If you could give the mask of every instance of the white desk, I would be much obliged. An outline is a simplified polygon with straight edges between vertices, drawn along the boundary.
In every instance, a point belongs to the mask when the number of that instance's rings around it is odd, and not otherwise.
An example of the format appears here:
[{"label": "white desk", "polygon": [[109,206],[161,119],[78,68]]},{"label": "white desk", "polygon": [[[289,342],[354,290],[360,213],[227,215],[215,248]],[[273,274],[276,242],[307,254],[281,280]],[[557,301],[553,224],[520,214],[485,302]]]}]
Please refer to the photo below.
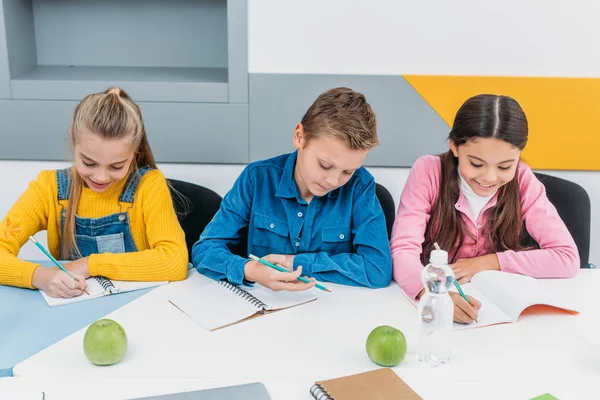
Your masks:
[{"label": "white desk", "polygon": [[370,331],[378,325],[387,324],[401,329],[407,335],[409,350],[405,361],[394,370],[425,399],[449,398],[476,399],[527,399],[548,391],[562,400],[585,398],[595,392],[600,371],[600,349],[590,338],[589,328],[599,326],[600,320],[592,305],[583,302],[594,300],[592,290],[600,284],[600,272],[583,269],[575,279],[543,282],[547,287],[574,301],[583,313],[578,316],[526,315],[517,323],[453,332],[454,352],[449,365],[433,369],[417,363],[414,357],[416,310],[402,295],[395,283],[386,289],[375,290],[328,284],[333,294],[319,293],[318,301],[258,318],[214,332],[207,332],[166,301],[170,293],[192,283],[188,280],[159,288],[107,316],[124,325],[131,347],[122,363],[109,367],[95,367],[88,362],[82,351],[83,329],[14,367],[14,378],[0,380],[0,388],[37,387],[47,392],[47,398],[74,398],[96,384],[114,382],[120,388],[111,393],[115,399],[177,391],[261,381],[266,385],[274,400],[311,399],[308,390],[314,381],[378,368],[366,356],[365,341]]}]

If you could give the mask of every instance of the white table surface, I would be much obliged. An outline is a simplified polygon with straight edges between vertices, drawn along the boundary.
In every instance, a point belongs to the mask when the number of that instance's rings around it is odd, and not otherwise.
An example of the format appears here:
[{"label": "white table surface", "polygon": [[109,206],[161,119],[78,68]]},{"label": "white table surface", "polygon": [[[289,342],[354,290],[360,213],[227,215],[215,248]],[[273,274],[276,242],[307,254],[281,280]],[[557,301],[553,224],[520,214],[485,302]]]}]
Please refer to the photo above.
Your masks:
[{"label": "white table surface", "polygon": [[[372,329],[385,323],[404,331],[408,341],[408,355],[394,371],[425,399],[449,398],[466,399],[527,399],[548,392],[561,399],[594,398],[600,373],[600,340],[596,339],[600,321],[595,290],[600,284],[600,271],[582,270],[575,278],[564,280],[541,280],[542,284],[580,310],[582,314],[523,315],[517,323],[453,332],[453,354],[449,364],[432,369],[415,361],[415,335],[417,312],[394,283],[387,288],[376,290],[329,284],[332,294],[315,291],[319,300],[298,307],[263,316],[214,332],[206,331],[167,301],[169,294],[195,282],[195,272],[188,280],[159,288],[106,316],[122,324],[128,335],[130,347],[123,361],[111,367],[97,367],[88,362],[83,353],[84,328],[14,367],[15,378],[0,379],[0,398],[10,390],[44,390],[48,399],[81,399],[82,390],[87,394],[82,398],[123,399],[139,396],[230,385],[258,381],[263,382],[274,400],[312,399],[307,390],[316,381],[379,368],[369,360],[365,350],[366,338]],[[99,385],[114,388],[108,395],[93,390]]]}]

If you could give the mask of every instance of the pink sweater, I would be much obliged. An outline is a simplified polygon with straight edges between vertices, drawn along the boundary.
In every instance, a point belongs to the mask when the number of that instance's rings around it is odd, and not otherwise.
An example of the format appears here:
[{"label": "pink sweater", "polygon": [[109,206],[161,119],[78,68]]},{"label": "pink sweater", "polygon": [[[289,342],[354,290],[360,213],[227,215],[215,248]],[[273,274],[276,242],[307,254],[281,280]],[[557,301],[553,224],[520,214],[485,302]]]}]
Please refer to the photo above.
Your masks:
[{"label": "pink sweater", "polygon": [[[521,197],[522,217],[525,221],[527,230],[531,236],[539,244],[540,249],[516,252],[508,251],[497,253],[501,271],[521,274],[539,278],[561,278],[574,276],[578,271],[580,262],[577,248],[567,228],[554,207],[547,198],[544,185],[538,180],[526,164],[520,163],[518,170]],[[438,196],[441,177],[441,159],[437,156],[422,156],[414,163],[401,196],[390,243],[393,261],[393,278],[410,297],[415,298],[423,287],[420,279],[423,266],[420,260],[426,227],[429,221],[432,208]],[[474,219],[466,198],[461,192],[455,207],[461,214],[463,220],[475,239],[466,236],[455,260],[485,255],[491,252],[485,244],[486,240],[484,228],[487,221],[486,210],[495,205],[497,201],[496,194],[482,210],[478,219]],[[457,249],[452,249],[451,254]]]}]

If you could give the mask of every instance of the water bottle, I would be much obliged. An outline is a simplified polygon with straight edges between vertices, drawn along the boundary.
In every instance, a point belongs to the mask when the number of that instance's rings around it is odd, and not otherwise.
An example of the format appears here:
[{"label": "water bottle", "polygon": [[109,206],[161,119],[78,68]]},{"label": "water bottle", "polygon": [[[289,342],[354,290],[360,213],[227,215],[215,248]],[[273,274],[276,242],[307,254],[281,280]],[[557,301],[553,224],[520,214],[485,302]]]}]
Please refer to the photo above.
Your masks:
[{"label": "water bottle", "polygon": [[455,277],[453,271],[448,264],[448,252],[438,249],[431,252],[429,264],[423,268],[421,279],[426,291],[421,298],[419,304],[418,335],[417,360],[434,367],[449,362],[451,346],[450,342],[453,326],[453,315],[454,309],[453,302],[448,292],[449,288],[453,285]]}]

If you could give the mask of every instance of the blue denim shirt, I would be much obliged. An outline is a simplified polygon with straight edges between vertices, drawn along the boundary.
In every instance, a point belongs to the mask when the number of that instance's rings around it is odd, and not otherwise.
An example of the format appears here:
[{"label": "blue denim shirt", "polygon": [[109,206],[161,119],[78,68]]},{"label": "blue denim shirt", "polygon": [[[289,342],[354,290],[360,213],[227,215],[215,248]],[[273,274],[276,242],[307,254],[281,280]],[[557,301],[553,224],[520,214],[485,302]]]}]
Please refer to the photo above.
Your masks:
[{"label": "blue denim shirt", "polygon": [[357,170],[345,185],[321,197],[314,197],[309,204],[301,197],[293,175],[297,154],[296,152],[252,163],[247,166],[224,198],[217,214],[205,229],[192,251],[192,261],[198,271],[216,280],[226,279],[235,284],[244,284],[244,267],[248,259],[232,254],[230,248],[238,242],[243,228],[248,228],[248,252],[260,257],[272,254],[294,254],[294,270],[301,265],[305,276],[313,277],[318,280],[356,286],[365,286],[375,288],[388,286],[391,280],[392,263],[384,215],[376,194],[376,186],[373,176],[363,167]]}]

